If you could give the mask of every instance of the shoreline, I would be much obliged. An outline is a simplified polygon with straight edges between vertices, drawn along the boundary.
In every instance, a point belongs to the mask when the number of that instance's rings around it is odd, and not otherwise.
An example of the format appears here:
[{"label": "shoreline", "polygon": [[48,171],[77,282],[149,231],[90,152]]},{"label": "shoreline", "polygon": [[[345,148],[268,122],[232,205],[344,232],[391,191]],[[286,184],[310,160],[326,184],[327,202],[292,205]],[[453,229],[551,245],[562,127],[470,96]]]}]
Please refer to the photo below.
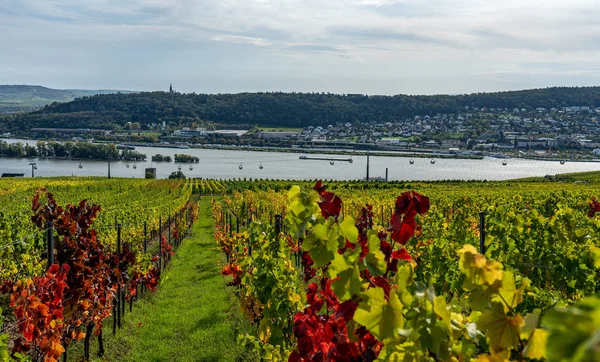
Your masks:
[{"label": "shoreline", "polygon": [[[446,151],[426,149],[422,150],[401,150],[395,151],[373,150],[331,149],[313,148],[271,147],[243,146],[217,145],[192,145],[188,146],[157,144],[132,142],[121,144],[136,147],[165,148],[163,149],[180,149],[183,154],[185,150],[196,149],[202,149],[232,151],[268,152],[279,153],[319,154],[332,155],[355,156],[366,156],[408,158],[427,158],[477,160],[481,160],[487,157],[494,157],[494,155],[484,154],[462,154],[448,153]],[[600,159],[579,159],[573,160],[566,158],[551,158],[517,155],[519,156],[505,155],[500,159],[520,159],[538,161],[558,162],[563,161],[570,163],[579,162],[586,163],[599,163]],[[109,161],[104,159],[86,158],[50,157],[45,157],[44,159],[73,160],[76,161]],[[38,141],[37,139],[17,138],[0,138],[1,139],[6,139],[28,141]],[[94,143],[103,144],[109,144],[113,142],[100,141]],[[25,158],[26,159],[31,157],[16,157],[0,155],[0,157]],[[123,161],[136,162],[132,160],[110,160],[113,161]],[[148,154],[146,162],[154,155]],[[66,141],[55,141],[58,142],[68,142]],[[139,159],[137,162],[144,162]],[[47,139],[42,141],[49,142]]]}]

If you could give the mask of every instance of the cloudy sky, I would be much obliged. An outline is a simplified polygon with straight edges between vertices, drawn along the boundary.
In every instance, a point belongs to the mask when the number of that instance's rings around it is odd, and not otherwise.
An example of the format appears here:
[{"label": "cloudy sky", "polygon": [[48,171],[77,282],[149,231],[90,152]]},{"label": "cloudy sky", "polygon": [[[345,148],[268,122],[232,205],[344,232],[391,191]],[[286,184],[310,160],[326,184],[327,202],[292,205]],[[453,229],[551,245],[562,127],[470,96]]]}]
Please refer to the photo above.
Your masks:
[{"label": "cloudy sky", "polygon": [[0,84],[39,84],[57,88],[165,90],[171,81],[177,91],[186,92],[301,91],[320,91],[342,93],[395,94],[464,93],[565,85],[600,85],[600,7],[595,0],[0,0]]}]

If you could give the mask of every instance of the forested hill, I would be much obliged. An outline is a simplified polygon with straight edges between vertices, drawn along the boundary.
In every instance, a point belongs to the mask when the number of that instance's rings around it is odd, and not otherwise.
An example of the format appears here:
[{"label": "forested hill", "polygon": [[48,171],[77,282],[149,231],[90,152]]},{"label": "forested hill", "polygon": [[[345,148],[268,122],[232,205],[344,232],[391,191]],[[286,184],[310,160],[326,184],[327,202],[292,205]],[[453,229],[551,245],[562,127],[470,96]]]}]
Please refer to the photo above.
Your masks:
[{"label": "forested hill", "polygon": [[600,107],[600,87],[557,87],[553,88],[463,95],[411,96],[407,95],[385,96],[346,95],[317,93],[251,93],[229,94],[185,94],[160,92],[125,94],[107,94],[84,97],[65,103],[54,103],[38,111],[27,114],[15,115],[0,124],[0,129],[27,129],[33,127],[101,128],[111,129],[129,122],[139,122],[142,126],[163,121],[188,124],[202,120],[224,125],[254,125],[300,127],[311,125],[325,125],[343,122],[391,121],[411,116],[464,111],[466,106],[496,108],[524,108],[578,106]]},{"label": "forested hill", "polygon": [[108,93],[115,93],[118,91],[112,90],[96,90],[62,89],[54,89],[36,85],[0,85],[0,114],[5,113],[32,111],[54,102],[67,102],[79,97]]}]

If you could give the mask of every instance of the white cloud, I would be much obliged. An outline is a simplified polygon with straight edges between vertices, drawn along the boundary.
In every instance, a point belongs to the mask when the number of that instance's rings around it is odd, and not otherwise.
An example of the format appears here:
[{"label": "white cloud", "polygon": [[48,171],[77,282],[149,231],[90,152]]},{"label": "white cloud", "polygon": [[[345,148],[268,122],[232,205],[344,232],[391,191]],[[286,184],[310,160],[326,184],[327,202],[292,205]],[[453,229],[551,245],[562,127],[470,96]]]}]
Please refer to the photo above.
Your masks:
[{"label": "white cloud", "polygon": [[226,35],[219,35],[210,37],[210,40],[215,41],[219,41],[240,44],[249,44],[263,47],[272,45],[273,43],[267,40],[262,38],[250,37],[246,36]]},{"label": "white cloud", "polygon": [[[225,69],[222,60],[236,51],[253,53],[238,57],[246,62],[231,65],[242,72],[247,63],[277,64],[281,74],[303,74],[305,80],[326,76],[342,80],[351,74],[374,79],[408,76],[424,79],[445,74],[460,77],[497,75],[509,77],[517,73],[531,72],[564,82],[559,76],[577,73],[577,64],[593,64],[600,53],[600,26],[598,22],[600,11],[595,0],[360,0],[88,0],[34,0],[0,1],[0,47],[17,53],[0,61],[0,78],[8,79],[8,69],[26,64],[43,68],[47,59],[59,59],[64,51],[62,65],[96,52],[100,47],[110,57],[119,57],[151,51],[155,41],[174,52],[200,51],[206,46],[220,47],[201,57],[207,62],[218,65],[223,74],[231,74],[231,69]],[[550,61],[556,66],[532,68],[523,65]],[[587,67],[578,73],[596,76],[598,72]],[[146,68],[163,67],[148,57]]]}]

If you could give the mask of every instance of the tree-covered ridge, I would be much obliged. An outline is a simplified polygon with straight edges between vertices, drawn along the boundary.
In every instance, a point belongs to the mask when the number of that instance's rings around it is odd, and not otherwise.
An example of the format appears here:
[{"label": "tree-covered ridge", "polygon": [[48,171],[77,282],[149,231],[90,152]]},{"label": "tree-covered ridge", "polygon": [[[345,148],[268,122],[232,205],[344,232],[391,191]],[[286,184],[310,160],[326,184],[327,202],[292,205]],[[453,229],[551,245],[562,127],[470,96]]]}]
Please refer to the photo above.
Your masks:
[{"label": "tree-covered ridge", "polygon": [[90,96],[97,94],[110,93],[118,92],[114,90],[92,90],[70,89],[54,89],[37,85],[0,85],[0,113],[7,113],[28,111],[32,111],[54,102],[67,102],[79,97]]},{"label": "tree-covered ridge", "polygon": [[131,122],[139,122],[143,129],[152,123],[171,122],[184,125],[201,120],[223,125],[264,125],[294,127],[325,125],[341,122],[392,122],[398,119],[420,115],[466,112],[466,107],[511,109],[524,108],[530,110],[540,107],[546,108],[572,106],[600,107],[600,87],[555,87],[553,88],[461,95],[432,95],[428,96],[410,95],[379,96],[321,93],[287,93],[189,94],[158,92],[150,92],[130,94],[106,94],[82,97],[67,103],[55,103],[30,114],[13,116],[0,123],[0,129],[24,130],[35,127],[94,128],[110,129]]}]

